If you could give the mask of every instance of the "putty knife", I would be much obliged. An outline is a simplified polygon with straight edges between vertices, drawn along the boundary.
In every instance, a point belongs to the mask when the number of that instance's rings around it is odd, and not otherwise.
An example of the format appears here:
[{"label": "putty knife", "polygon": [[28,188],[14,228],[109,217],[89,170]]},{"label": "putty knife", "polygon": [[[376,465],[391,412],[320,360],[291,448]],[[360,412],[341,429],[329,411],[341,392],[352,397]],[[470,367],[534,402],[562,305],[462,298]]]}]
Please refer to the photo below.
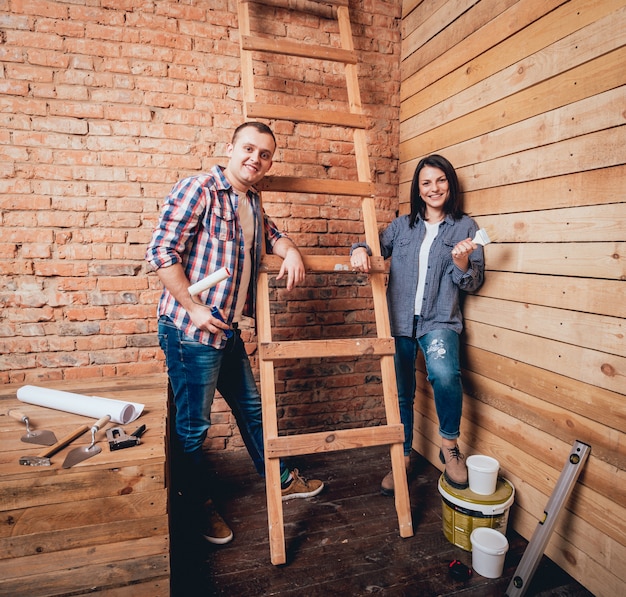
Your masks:
[{"label": "putty knife", "polygon": [[21,441],[40,445],[51,446],[57,442],[57,438],[53,432],[49,430],[31,430],[28,416],[21,411],[16,409],[12,409],[8,411],[8,415],[14,419],[25,424],[27,432],[24,436],[21,437]]},{"label": "putty knife", "polygon": [[107,415],[98,420],[91,428],[91,443],[87,446],[75,448],[68,453],[62,466],[65,469],[69,468],[81,462],[98,454],[102,451],[100,446],[96,445],[95,438],[96,432],[109,422],[111,417]]}]

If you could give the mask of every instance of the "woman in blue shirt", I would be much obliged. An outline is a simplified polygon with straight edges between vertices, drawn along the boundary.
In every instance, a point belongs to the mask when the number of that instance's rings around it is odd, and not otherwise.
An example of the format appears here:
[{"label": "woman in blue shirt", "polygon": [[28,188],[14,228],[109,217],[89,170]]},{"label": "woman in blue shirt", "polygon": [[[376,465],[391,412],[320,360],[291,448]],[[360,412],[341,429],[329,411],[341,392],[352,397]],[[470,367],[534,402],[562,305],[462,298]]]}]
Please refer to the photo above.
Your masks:
[{"label": "woman in blue shirt", "polygon": [[[432,385],[441,439],[440,459],[445,466],[445,479],[455,488],[462,489],[468,486],[466,465],[457,443],[459,437],[463,394],[459,357],[459,336],[463,328],[461,308],[461,291],[473,292],[482,285],[484,273],[483,248],[472,241],[479,226],[462,211],[459,183],[455,170],[447,159],[439,155],[431,155],[418,162],[411,185],[411,213],[397,218],[382,232],[380,238],[382,257],[392,257],[387,295],[390,315],[391,332],[395,340],[395,362],[400,412],[405,434],[404,451],[407,468],[412,444],[417,353],[420,349],[424,356],[429,381]],[[371,249],[365,243],[356,243],[351,249],[351,265],[355,270],[369,272]],[[383,480],[380,490],[386,495],[394,495],[393,479],[390,472]]]}]

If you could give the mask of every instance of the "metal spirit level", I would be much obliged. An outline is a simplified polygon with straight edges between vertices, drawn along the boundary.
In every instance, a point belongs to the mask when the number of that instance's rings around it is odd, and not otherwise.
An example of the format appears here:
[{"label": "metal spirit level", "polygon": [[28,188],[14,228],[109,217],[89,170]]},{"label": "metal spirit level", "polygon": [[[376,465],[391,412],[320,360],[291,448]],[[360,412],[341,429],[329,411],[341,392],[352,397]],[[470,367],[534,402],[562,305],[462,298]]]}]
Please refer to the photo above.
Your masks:
[{"label": "metal spirit level", "polygon": [[549,540],[558,515],[571,493],[580,473],[581,469],[589,454],[590,446],[577,440],[574,443],[567,462],[558,479],[552,494],[549,499],[544,512],[543,520],[540,520],[529,542],[506,592],[504,597],[522,597],[525,593],[536,570]]}]

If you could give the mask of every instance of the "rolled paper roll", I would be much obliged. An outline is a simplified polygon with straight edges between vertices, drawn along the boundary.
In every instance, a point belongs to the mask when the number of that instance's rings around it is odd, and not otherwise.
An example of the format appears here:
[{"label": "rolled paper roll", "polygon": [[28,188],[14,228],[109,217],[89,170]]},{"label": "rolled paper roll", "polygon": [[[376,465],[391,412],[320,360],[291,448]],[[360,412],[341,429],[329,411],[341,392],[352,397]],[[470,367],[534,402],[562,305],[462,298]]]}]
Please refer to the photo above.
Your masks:
[{"label": "rolled paper roll", "polygon": [[123,401],[96,396],[89,396],[34,386],[26,385],[17,390],[17,397],[20,401],[36,405],[94,418],[100,418],[106,415],[110,416],[112,421],[119,424],[127,424],[138,418],[144,409],[144,404]]},{"label": "rolled paper roll", "polygon": [[220,282],[230,277],[230,273],[227,268],[223,267],[190,286],[188,289],[190,296],[195,296],[204,291],[216,285]]}]

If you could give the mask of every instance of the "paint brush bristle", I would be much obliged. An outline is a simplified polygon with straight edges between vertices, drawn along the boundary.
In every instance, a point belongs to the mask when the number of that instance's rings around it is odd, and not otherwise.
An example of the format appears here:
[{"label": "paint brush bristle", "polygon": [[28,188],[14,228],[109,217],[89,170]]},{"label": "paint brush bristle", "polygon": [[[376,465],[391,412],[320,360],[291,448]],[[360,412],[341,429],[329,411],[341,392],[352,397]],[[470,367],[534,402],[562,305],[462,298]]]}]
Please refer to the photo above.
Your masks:
[{"label": "paint brush bristle", "polygon": [[474,243],[484,246],[492,242],[486,230],[483,228],[477,231],[473,240]]}]

